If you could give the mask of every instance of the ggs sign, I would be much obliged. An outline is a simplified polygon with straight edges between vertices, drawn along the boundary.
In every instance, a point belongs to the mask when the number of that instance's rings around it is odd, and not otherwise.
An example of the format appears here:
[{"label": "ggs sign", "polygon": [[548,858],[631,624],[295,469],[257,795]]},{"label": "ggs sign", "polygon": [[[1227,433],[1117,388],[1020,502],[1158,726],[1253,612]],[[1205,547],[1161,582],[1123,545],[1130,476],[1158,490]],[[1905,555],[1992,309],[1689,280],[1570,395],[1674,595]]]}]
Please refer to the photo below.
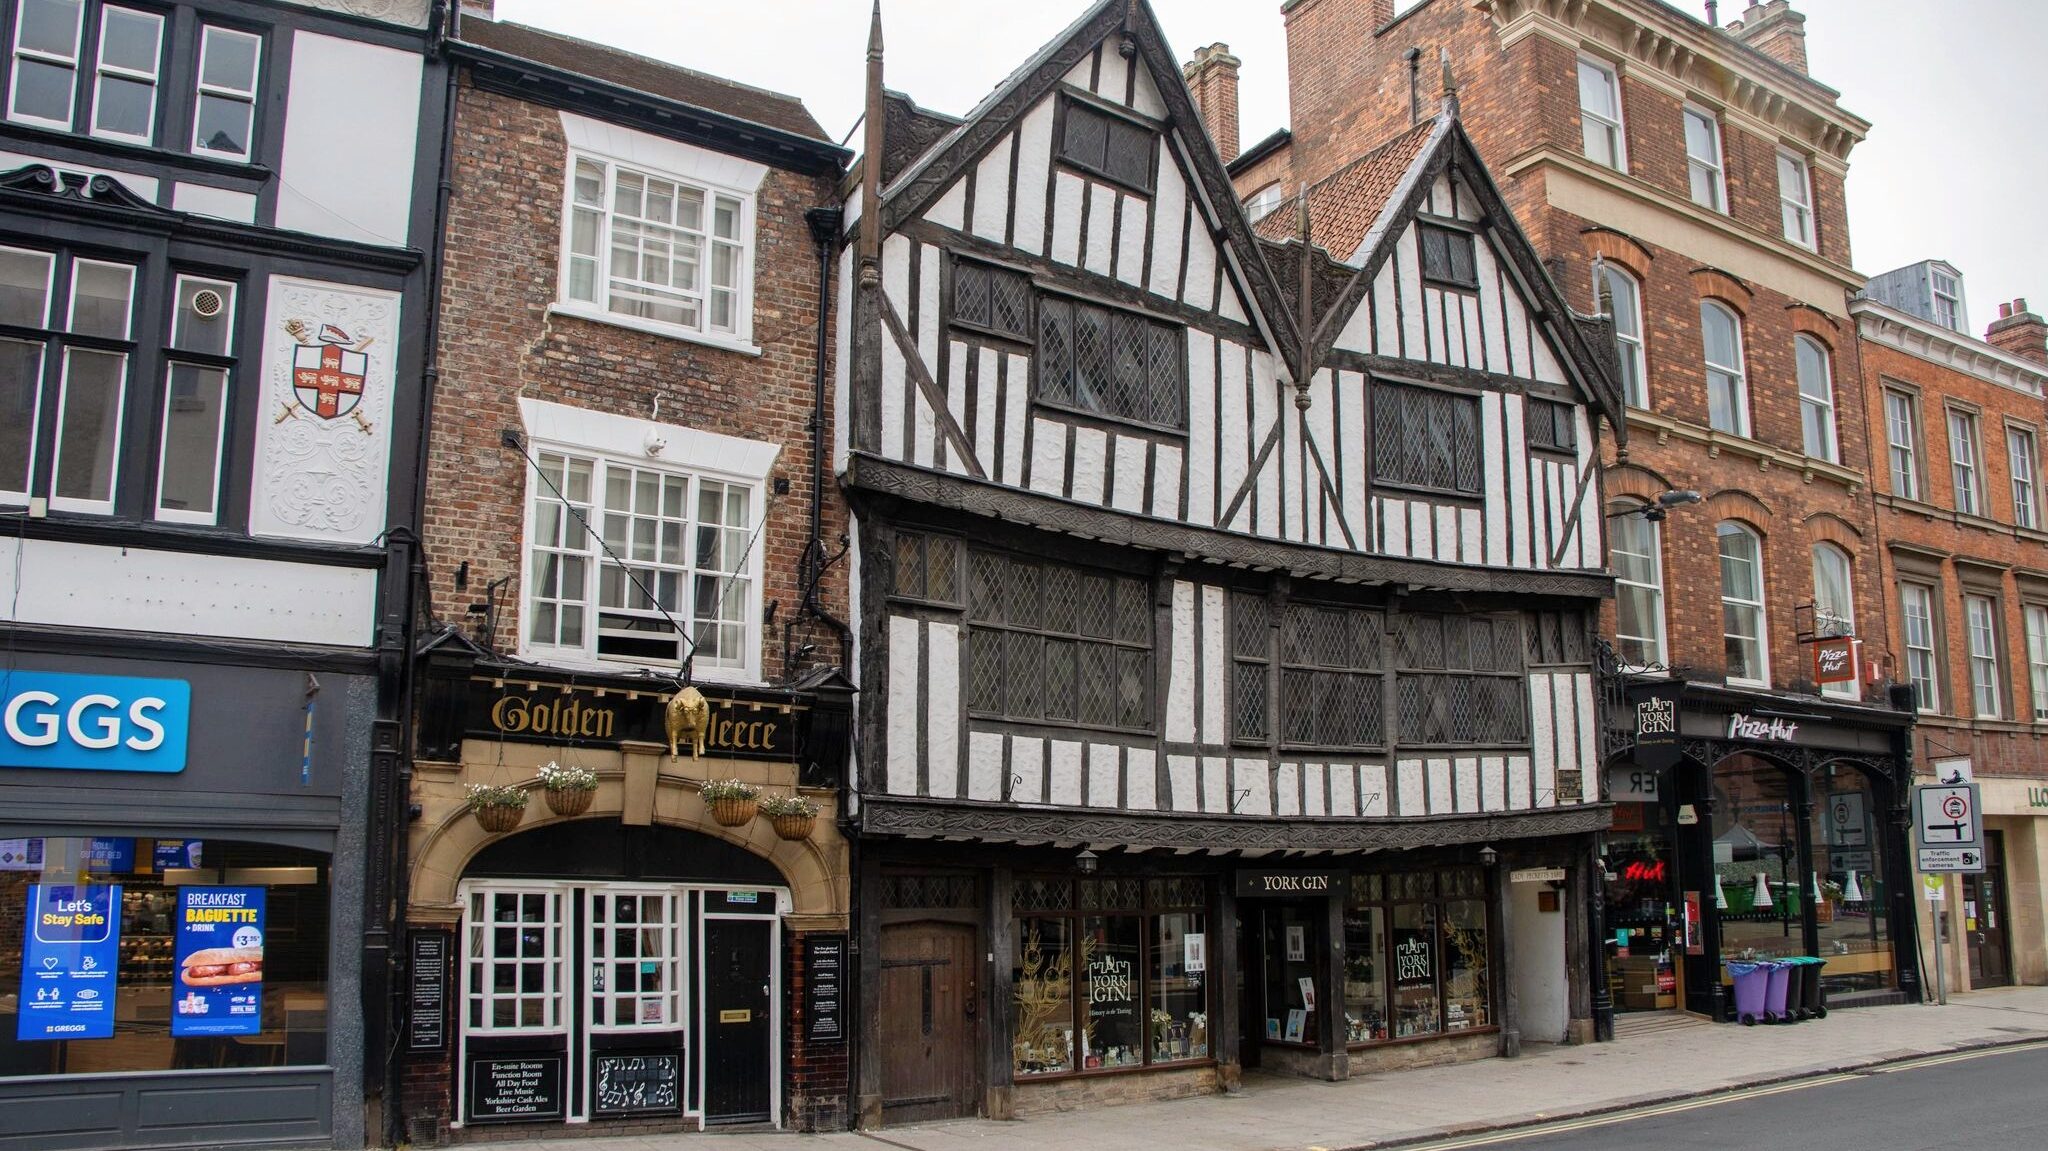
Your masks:
[{"label": "ggs sign", "polygon": [[16,671],[0,673],[0,768],[36,768],[178,773],[186,767],[190,688],[186,681]]}]

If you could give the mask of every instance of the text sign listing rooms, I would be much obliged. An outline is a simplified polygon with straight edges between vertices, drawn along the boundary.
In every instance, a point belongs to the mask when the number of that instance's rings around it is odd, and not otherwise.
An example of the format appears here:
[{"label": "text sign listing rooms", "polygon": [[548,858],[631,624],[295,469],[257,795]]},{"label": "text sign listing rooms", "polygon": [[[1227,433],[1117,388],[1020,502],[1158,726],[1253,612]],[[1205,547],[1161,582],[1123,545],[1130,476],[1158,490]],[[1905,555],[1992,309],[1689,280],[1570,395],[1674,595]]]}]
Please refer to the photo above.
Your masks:
[{"label": "text sign listing rooms", "polygon": [[0,767],[172,773],[186,767],[191,691],[186,681],[23,671],[13,671],[0,678]]},{"label": "text sign listing rooms", "polygon": [[32,885],[27,888],[27,921],[24,927],[17,1041],[111,1038],[114,1032],[121,887],[117,885]]}]

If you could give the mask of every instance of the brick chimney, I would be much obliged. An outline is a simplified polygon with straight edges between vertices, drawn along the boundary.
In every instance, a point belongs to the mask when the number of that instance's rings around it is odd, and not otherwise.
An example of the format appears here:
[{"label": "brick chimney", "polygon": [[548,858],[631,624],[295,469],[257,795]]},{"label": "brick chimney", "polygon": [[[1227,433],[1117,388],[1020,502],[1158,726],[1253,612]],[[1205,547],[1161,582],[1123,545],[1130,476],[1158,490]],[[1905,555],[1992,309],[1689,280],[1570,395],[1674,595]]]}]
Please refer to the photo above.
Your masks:
[{"label": "brick chimney", "polygon": [[1789,0],[1767,0],[1761,3],[1752,2],[1739,21],[1731,22],[1726,30],[1747,45],[1802,74],[1808,74],[1808,61],[1805,42],[1805,16],[1791,8]]},{"label": "brick chimney", "polygon": [[2041,316],[2030,311],[2024,297],[1999,305],[1999,318],[1987,328],[1985,340],[2003,351],[2048,365],[2048,322]]},{"label": "brick chimney", "polygon": [[1230,54],[1227,44],[1219,42],[1196,51],[1193,60],[1183,66],[1183,72],[1199,110],[1205,127],[1225,163],[1233,161],[1240,153],[1239,130],[1238,76],[1241,60]]}]

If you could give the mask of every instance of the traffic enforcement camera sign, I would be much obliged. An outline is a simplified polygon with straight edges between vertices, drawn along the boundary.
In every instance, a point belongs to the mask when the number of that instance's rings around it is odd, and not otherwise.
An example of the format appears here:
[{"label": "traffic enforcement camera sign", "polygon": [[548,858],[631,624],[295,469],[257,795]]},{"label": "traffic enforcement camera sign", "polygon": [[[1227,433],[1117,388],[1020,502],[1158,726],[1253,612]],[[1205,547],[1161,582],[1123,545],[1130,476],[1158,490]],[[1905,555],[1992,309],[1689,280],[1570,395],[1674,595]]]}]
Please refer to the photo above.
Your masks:
[{"label": "traffic enforcement camera sign", "polygon": [[1985,870],[1979,790],[1975,783],[1921,785],[1915,788],[1915,820],[1918,869],[1923,873],[1952,872],[1976,873]]}]

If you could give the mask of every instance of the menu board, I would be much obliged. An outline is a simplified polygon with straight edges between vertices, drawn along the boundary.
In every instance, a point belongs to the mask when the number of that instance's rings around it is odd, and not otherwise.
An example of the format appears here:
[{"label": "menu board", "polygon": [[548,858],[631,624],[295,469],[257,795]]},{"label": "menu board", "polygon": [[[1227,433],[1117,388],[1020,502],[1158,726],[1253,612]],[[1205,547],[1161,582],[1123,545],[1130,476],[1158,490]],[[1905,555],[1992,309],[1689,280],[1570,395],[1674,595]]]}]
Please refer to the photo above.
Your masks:
[{"label": "menu board", "polygon": [[842,1043],[846,1037],[843,1015],[843,994],[847,939],[846,935],[814,933],[805,936],[803,959],[803,1006],[807,1041],[815,1043]]},{"label": "menu board", "polygon": [[468,1121],[477,1123],[557,1120],[563,1117],[564,1056],[558,1053],[479,1055],[470,1058],[467,1079]]},{"label": "menu board", "polygon": [[178,888],[178,908],[175,929],[177,972],[170,1029],[174,1037],[260,1034],[264,969],[264,939],[266,891],[263,887],[216,887],[186,886]]},{"label": "menu board", "polygon": [[446,1045],[445,993],[450,937],[446,931],[426,930],[412,932],[411,937],[408,1025],[408,1048],[415,1051],[438,1050]]},{"label": "menu board", "polygon": [[598,1054],[593,1057],[594,1111],[599,1117],[659,1112],[672,1113],[680,1110],[680,1057],[675,1051],[655,1054]]}]

